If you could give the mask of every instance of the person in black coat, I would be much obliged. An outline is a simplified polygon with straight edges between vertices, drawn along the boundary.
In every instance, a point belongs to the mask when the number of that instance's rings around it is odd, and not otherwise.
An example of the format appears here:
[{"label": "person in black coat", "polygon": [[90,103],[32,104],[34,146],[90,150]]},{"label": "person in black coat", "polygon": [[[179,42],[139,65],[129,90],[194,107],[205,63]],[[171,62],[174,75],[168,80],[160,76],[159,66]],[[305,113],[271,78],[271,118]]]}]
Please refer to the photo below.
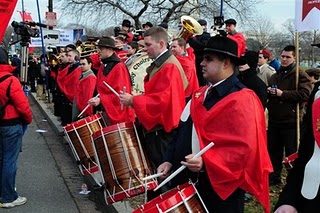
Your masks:
[{"label": "person in black coat", "polygon": [[203,34],[194,36],[195,37],[190,37],[187,42],[188,42],[190,46],[194,49],[195,58],[196,68],[197,77],[199,82],[199,86],[204,86],[207,84],[207,80],[203,77],[202,68],[200,64],[202,62],[203,58],[203,51],[207,43],[211,36],[210,35],[207,31],[206,33],[207,22],[205,20],[201,19],[197,21],[199,22],[199,23],[202,27],[204,31],[203,30]]},{"label": "person in black coat", "polygon": [[320,195],[319,191],[314,199],[308,199],[304,197],[301,192],[305,171],[306,165],[312,156],[314,151],[314,147],[315,139],[313,131],[312,120],[312,112],[311,108],[314,101],[316,92],[319,90],[320,82],[314,83],[314,88],[309,98],[307,107],[307,111],[304,117],[303,121],[306,125],[306,128],[301,133],[301,138],[299,148],[298,157],[295,161],[294,167],[290,171],[287,177],[286,182],[287,182],[282,191],[279,197],[279,199],[275,207],[275,213],[298,213],[296,212],[303,213],[316,212],[316,210],[319,206],[320,200]]},{"label": "person in black coat", "polygon": [[253,51],[246,51],[244,56],[240,57],[247,61],[247,64],[239,67],[239,72],[238,76],[237,76],[242,83],[248,88],[254,91],[259,98],[264,108],[266,108],[267,100],[268,97],[267,92],[267,88],[265,84],[257,75],[258,59],[259,55],[257,52]]}]

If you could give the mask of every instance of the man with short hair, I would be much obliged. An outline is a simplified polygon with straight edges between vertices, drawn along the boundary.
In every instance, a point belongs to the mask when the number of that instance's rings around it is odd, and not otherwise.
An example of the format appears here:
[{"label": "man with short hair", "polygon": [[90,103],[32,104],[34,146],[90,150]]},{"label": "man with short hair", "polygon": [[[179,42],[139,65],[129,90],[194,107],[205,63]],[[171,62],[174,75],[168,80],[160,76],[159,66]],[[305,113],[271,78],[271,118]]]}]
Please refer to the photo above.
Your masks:
[{"label": "man with short hair", "polygon": [[117,92],[126,90],[126,92],[131,93],[132,90],[131,85],[131,79],[128,70],[123,62],[117,57],[115,53],[116,49],[115,42],[111,37],[103,37],[97,42],[98,52],[99,56],[102,62],[98,71],[97,78],[97,90],[100,95],[100,97],[91,98],[88,103],[94,106],[101,105],[106,113],[107,117],[107,124],[111,125],[124,122],[131,122],[135,120],[133,109],[129,107],[123,107],[120,103],[119,97],[109,88],[104,84],[106,83],[110,86]]},{"label": "man with short hair", "polygon": [[265,49],[259,51],[259,58],[258,63],[259,67],[257,71],[257,75],[268,87],[269,83],[268,82],[272,75],[276,72],[274,68],[270,66],[269,66],[268,62],[271,56],[271,53]]},{"label": "man with short hair", "polygon": [[179,117],[185,105],[185,93],[184,91],[188,84],[185,74],[179,62],[167,48],[168,36],[167,32],[161,27],[154,27],[145,32],[145,51],[154,62],[147,68],[147,75],[144,82],[145,94],[133,96],[127,93],[120,94],[121,103],[126,106],[130,106],[134,108],[136,116],[142,125],[145,136],[145,144],[146,152],[153,168],[156,169],[162,162],[164,153],[169,142],[172,139],[174,131],[177,127],[179,123]]},{"label": "man with short hair", "polygon": [[[73,102],[72,113],[72,120],[74,121],[79,120],[78,115],[84,110],[88,103],[88,100],[92,98],[93,97],[96,85],[96,77],[91,69],[92,63],[92,59],[91,61],[90,57],[80,58],[80,67],[82,71],[82,73],[78,82],[76,86],[75,97]],[[86,109],[82,115],[84,117],[89,116],[93,114],[93,108],[91,105],[90,107]]]},{"label": "man with short hair", "polygon": [[295,46],[289,45],[283,49],[281,56],[281,66],[278,73],[273,74],[270,79],[268,88],[269,98],[267,105],[268,113],[269,111],[268,130],[268,148],[274,171],[270,176],[270,184],[281,184],[281,177],[283,154],[285,150],[285,156],[289,156],[297,151],[297,132],[296,128],[297,124],[297,104],[299,104],[300,112],[303,108],[303,103],[308,100],[311,90],[311,84],[307,77],[305,72],[299,70],[298,86],[296,86],[296,65]]},{"label": "man with short hair", "polygon": [[238,46],[238,55],[239,57],[245,53],[246,47],[246,41],[244,35],[241,33],[236,31],[236,29],[235,29],[237,24],[236,20],[231,18],[232,19],[228,19],[224,22],[226,26],[226,28],[227,36],[233,40],[237,42]]},{"label": "man with short hair", "polygon": [[61,114],[61,118],[64,126],[65,125],[70,124],[72,121],[72,105],[75,95],[75,86],[79,80],[80,76],[82,72],[79,66],[79,52],[76,50],[71,50],[67,52],[68,65],[62,70],[58,72],[58,85],[62,92],[65,96],[66,97],[63,101],[63,105]]},{"label": "man with short hair", "polygon": [[[170,170],[174,171],[182,165],[186,166],[189,170],[184,170],[185,174],[191,171],[196,176],[197,182],[196,188],[209,212],[220,213],[244,213],[244,192],[248,191],[253,194],[264,207],[265,212],[269,212],[269,196],[268,173],[272,170],[270,160],[267,152],[266,131],[263,107],[253,91],[245,88],[235,74],[235,67],[247,63],[237,56],[237,43],[226,37],[218,36],[210,38],[204,50],[204,59],[201,63],[204,77],[210,82],[211,86],[202,87],[193,93],[192,98],[186,106],[182,114],[178,133],[169,146],[162,164],[158,168],[157,172],[168,176]],[[173,187],[188,181],[185,175],[178,175],[172,181]],[[212,141],[215,145],[200,157],[194,158],[195,154],[205,147]],[[242,129],[238,124],[246,124]]]},{"label": "man with short hair", "polygon": [[190,98],[192,94],[195,90],[199,88],[198,80],[196,75],[195,60],[193,52],[193,48],[189,47],[191,50],[187,52],[186,47],[186,41],[182,38],[177,38],[172,41],[171,48],[172,52],[178,60],[180,63],[183,69],[188,80],[188,86],[185,91],[185,94],[186,98]]}]

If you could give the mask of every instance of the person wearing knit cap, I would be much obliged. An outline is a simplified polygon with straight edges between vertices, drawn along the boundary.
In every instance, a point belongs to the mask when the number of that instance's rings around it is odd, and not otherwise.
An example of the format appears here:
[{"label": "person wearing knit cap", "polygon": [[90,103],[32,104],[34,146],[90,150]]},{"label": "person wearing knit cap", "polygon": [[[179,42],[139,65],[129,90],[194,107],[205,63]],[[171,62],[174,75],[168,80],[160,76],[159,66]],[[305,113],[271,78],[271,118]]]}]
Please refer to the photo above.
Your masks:
[{"label": "person wearing knit cap", "polygon": [[27,198],[19,196],[17,191],[15,189],[17,166],[18,157],[21,149],[22,139],[26,126],[32,122],[32,112],[27,98],[23,90],[19,79],[12,75],[15,68],[10,65],[9,66],[8,55],[4,48],[0,47],[0,89],[0,102],[4,107],[3,115],[0,120],[0,178],[1,182],[0,187],[0,206],[3,208],[12,208],[16,206],[22,205],[27,202]]},{"label": "person wearing knit cap", "polygon": [[152,26],[153,28],[153,24],[150,22],[146,22],[146,23],[142,25],[142,26],[144,30],[145,31],[151,28]]},{"label": "person wearing knit cap", "polygon": [[269,85],[268,82],[271,76],[276,72],[274,68],[269,65],[268,62],[271,56],[271,53],[265,49],[259,51],[259,57],[258,64],[259,66],[257,72],[258,77],[267,85]]},{"label": "person wearing knit cap", "polygon": [[246,51],[245,54],[241,58],[245,59],[247,61],[247,65],[239,66],[239,72],[238,76],[237,76],[242,83],[248,88],[254,91],[259,98],[264,108],[266,108],[267,101],[268,97],[267,92],[267,87],[265,83],[257,76],[258,60],[258,53],[254,51]]}]

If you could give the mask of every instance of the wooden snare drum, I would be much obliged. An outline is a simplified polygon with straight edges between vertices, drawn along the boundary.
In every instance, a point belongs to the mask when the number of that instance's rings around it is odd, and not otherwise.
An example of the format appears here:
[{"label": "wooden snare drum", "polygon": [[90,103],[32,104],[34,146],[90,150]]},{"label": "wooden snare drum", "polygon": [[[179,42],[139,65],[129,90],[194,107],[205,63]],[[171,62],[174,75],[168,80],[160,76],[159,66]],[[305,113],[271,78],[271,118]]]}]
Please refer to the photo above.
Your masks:
[{"label": "wooden snare drum", "polygon": [[102,174],[102,179],[105,186],[105,199],[107,204],[111,204],[129,197],[134,196],[155,188],[157,185],[157,181],[153,179],[146,181],[141,180],[145,177],[151,175],[151,168],[149,163],[145,156],[144,152],[139,139],[135,125],[132,123],[121,123],[106,127],[97,132],[92,135],[99,168]]},{"label": "wooden snare drum", "polygon": [[190,182],[191,183],[186,183],[175,188],[165,193],[150,201],[145,204],[138,207],[133,213],[164,213],[168,212],[183,213],[208,212],[203,202],[194,185]]},{"label": "wooden snare drum", "polygon": [[65,126],[64,129],[70,146],[75,158],[79,165],[79,168],[82,174],[92,174],[98,172],[98,167],[95,158],[92,141],[91,135],[95,132],[101,129],[105,126],[101,114],[96,114],[79,120]]}]

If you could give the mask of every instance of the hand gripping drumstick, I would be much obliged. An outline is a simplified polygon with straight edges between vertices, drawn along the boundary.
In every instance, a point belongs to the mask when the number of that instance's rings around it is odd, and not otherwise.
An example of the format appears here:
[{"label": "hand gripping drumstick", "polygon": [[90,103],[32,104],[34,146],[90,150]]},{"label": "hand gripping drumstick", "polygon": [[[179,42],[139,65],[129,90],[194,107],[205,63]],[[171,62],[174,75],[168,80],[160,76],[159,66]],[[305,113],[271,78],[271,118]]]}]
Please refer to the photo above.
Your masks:
[{"label": "hand gripping drumstick", "polygon": [[[81,112],[78,116],[79,119],[83,113],[90,107],[90,104],[87,104],[87,105]],[[98,94],[93,98],[98,98],[99,96],[99,94]]]},{"label": "hand gripping drumstick", "polygon": [[[187,167],[183,165],[179,168],[173,173],[169,176],[154,189],[154,191],[158,190],[160,188],[170,181],[172,179]],[[211,148],[214,144],[212,141],[211,143],[209,143],[206,147],[201,150],[195,155],[191,158],[194,159],[199,157]]]}]

